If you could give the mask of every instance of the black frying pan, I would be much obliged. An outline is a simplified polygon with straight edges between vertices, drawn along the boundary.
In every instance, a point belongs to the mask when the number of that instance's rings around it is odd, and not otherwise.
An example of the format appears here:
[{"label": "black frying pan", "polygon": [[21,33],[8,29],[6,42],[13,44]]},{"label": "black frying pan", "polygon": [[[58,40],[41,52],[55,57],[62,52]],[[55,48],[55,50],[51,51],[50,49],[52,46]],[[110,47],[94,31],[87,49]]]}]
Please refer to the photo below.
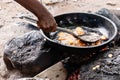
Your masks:
[{"label": "black frying pan", "polygon": [[80,55],[85,54],[92,53],[100,50],[110,43],[115,37],[117,34],[117,28],[115,24],[109,19],[103,16],[97,14],[81,13],[67,13],[69,14],[64,14],[56,16],[55,18],[58,25],[59,26],[64,28],[66,27],[72,29],[73,29],[77,26],[85,26],[95,29],[99,30],[102,34],[108,37],[108,40],[107,40],[101,44],[100,45],[92,46],[87,46],[83,47],[82,45],[82,47],[70,46],[61,44],[52,39],[55,35],[57,32],[58,31],[50,33],[49,35],[45,33],[41,30],[42,35],[46,38],[47,41],[53,48],[68,52],[76,54],[82,54]]}]

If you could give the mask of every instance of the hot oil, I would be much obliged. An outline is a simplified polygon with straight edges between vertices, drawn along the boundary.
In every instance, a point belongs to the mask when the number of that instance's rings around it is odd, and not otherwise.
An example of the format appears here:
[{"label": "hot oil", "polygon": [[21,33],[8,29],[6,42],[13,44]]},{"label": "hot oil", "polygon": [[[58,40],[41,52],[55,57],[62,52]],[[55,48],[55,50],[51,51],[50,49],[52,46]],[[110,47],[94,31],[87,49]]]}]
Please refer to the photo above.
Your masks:
[{"label": "hot oil", "polygon": [[109,32],[102,26],[101,25],[98,29],[100,32],[108,38],[109,38]]},{"label": "hot oil", "polygon": [[108,30],[103,27],[103,26],[99,26],[99,27],[95,29],[99,30],[99,32],[100,32],[105,36],[108,38],[109,38],[109,32],[107,31]]}]

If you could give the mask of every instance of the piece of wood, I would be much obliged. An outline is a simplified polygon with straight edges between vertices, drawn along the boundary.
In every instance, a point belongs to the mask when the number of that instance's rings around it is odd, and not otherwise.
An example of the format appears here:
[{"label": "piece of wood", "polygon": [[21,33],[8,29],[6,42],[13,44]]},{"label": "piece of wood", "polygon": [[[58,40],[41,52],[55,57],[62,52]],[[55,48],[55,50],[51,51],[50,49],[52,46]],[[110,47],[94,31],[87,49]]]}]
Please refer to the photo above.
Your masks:
[{"label": "piece of wood", "polygon": [[50,67],[44,71],[35,76],[36,79],[36,77],[39,78],[43,78],[43,79],[47,78],[51,80],[66,80],[67,74],[67,72],[65,68],[64,67],[63,63],[61,62],[59,62],[54,65]]}]

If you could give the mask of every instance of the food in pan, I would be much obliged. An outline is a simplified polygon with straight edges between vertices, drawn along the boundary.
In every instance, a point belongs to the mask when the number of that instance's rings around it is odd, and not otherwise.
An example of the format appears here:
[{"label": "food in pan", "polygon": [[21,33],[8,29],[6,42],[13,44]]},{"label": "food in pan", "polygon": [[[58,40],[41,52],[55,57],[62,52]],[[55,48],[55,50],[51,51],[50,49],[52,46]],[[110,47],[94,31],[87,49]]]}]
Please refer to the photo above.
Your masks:
[{"label": "food in pan", "polygon": [[[57,39],[59,43],[60,41],[60,43],[65,45],[78,46],[92,46],[99,45],[104,41],[108,39],[105,35],[102,35],[98,34],[100,35],[100,39],[97,41],[92,43],[88,43],[80,40],[80,39],[75,38],[74,36],[68,33],[60,31],[57,35],[59,37]],[[74,29],[71,30],[77,35],[81,35],[79,36],[83,35],[83,37],[86,31],[85,29],[84,31],[84,29],[80,27],[77,27]]]}]

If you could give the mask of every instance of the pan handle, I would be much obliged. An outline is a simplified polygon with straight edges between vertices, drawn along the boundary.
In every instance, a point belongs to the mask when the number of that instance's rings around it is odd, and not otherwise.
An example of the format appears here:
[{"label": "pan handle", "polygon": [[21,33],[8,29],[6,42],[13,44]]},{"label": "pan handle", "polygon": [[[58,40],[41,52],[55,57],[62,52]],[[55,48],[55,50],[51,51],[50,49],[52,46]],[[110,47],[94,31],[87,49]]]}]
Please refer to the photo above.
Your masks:
[{"label": "pan handle", "polygon": [[21,16],[18,18],[23,19],[24,19],[33,23],[37,23],[37,20],[26,16]]},{"label": "pan handle", "polygon": [[[18,18],[23,19],[24,19],[33,23],[37,23],[37,20],[26,16],[22,16]],[[67,32],[66,31],[71,34],[75,35],[76,34],[72,34],[74,33],[64,28],[58,27],[57,25],[57,30],[63,31]]]}]

